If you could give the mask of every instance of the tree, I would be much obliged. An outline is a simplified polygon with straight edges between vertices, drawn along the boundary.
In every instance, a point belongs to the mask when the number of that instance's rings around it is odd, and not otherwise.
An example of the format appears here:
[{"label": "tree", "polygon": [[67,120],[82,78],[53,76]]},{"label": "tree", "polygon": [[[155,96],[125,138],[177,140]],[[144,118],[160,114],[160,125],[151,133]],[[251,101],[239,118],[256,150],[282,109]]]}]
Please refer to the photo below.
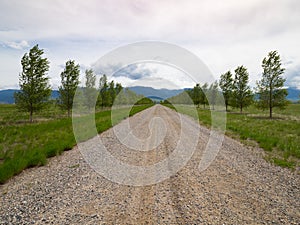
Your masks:
[{"label": "tree", "polygon": [[194,95],[193,93],[193,89],[189,89],[191,90],[185,90],[178,94],[179,95],[173,96],[167,99],[167,100],[171,105],[171,103],[174,104],[184,104],[188,105],[195,104],[193,95]]},{"label": "tree", "polygon": [[199,82],[197,85],[196,83],[196,87],[195,85],[192,92],[192,98],[195,105],[199,108],[201,101],[201,92],[202,92]]},{"label": "tree", "polygon": [[116,83],[116,89],[115,87],[116,92],[116,96],[117,95],[121,92],[123,88],[121,84],[120,83]]},{"label": "tree", "polygon": [[109,106],[112,106],[114,101],[116,97],[116,91],[114,81],[112,80],[109,84],[108,93],[109,91],[110,99]]},{"label": "tree", "polygon": [[21,61],[22,67],[22,71],[19,76],[19,83],[21,91],[16,93],[14,97],[17,106],[20,110],[30,112],[30,122],[34,121],[33,120],[33,112],[40,110],[45,104],[48,100],[51,94],[51,89],[49,83],[49,78],[45,75],[49,69],[49,62],[47,58],[43,58],[42,56],[44,53],[43,49],[39,49],[38,45],[35,45],[29,52],[24,54]]},{"label": "tree", "polygon": [[80,70],[79,64],[75,65],[75,61],[74,60],[70,60],[66,62],[66,63],[64,71],[61,74],[61,85],[59,88],[59,95],[60,93],[59,99],[59,103],[62,108],[67,110],[68,112],[68,117],[70,117],[70,113],[73,106],[73,99],[77,88],[79,84],[79,80]]},{"label": "tree", "polygon": [[96,79],[96,77],[92,69],[90,69],[85,71],[85,77],[86,79],[84,92],[85,98],[85,104],[90,112],[91,108],[95,106],[95,103],[97,95],[97,91],[95,87]]},{"label": "tree", "polygon": [[227,112],[228,110],[228,108],[231,96],[232,96],[233,86],[233,82],[232,73],[230,71],[226,72],[226,73],[221,75],[219,83],[220,88],[221,88],[224,99],[226,110]]},{"label": "tree", "polygon": [[239,108],[241,113],[242,113],[243,108],[249,106],[252,102],[253,96],[250,88],[248,84],[249,80],[249,75],[247,70],[248,69],[243,66],[239,66],[235,71],[235,77],[233,85],[233,105],[237,108]]},{"label": "tree", "polygon": [[109,97],[108,94],[108,90],[107,77],[104,73],[104,76],[103,74],[99,81],[99,92],[98,105],[101,105],[102,109],[104,106],[108,106]]},{"label": "tree", "polygon": [[262,64],[263,71],[262,78],[257,84],[257,89],[259,97],[258,106],[259,107],[264,109],[267,108],[269,109],[269,117],[272,118],[273,107],[277,107],[283,108],[287,105],[286,97],[288,93],[286,89],[283,89],[283,87],[285,80],[282,76],[285,69],[281,67],[281,63],[280,56],[276,51],[270,51],[268,56],[263,59]]},{"label": "tree", "polygon": [[200,89],[202,89],[201,96],[201,104],[205,105],[204,106],[204,110],[205,108],[205,107],[208,103],[207,97],[208,91],[208,83],[204,83],[206,84],[203,84],[202,88]]},{"label": "tree", "polygon": [[213,111],[215,109],[216,101],[217,103],[218,91],[218,82],[216,81],[210,85],[208,92],[209,103],[212,107]]}]

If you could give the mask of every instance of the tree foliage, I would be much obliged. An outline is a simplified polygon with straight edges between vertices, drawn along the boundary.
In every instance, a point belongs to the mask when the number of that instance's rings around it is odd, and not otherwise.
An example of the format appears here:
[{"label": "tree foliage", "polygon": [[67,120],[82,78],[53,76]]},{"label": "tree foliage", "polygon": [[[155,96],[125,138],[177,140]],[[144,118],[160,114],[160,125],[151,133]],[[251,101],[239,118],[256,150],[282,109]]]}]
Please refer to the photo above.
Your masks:
[{"label": "tree foliage", "polygon": [[103,74],[99,81],[99,94],[97,102],[97,105],[102,107],[103,108],[104,106],[108,106],[108,91],[107,93],[108,87],[107,81],[107,77],[104,73],[104,76]]},{"label": "tree foliage", "polygon": [[70,116],[70,113],[73,106],[73,101],[76,90],[79,84],[79,80],[80,70],[79,64],[76,65],[74,60],[70,60],[66,62],[66,63],[64,71],[61,74],[61,85],[59,88],[59,104],[62,108],[67,110],[68,112],[68,116]]},{"label": "tree foliage", "polygon": [[99,83],[99,94],[97,102],[98,106],[105,107],[111,107],[113,104],[117,96],[118,96],[119,100],[123,98],[122,94],[123,88],[121,84],[119,83],[115,83],[112,79],[112,81],[108,83],[107,78],[107,77],[105,74],[100,78]]},{"label": "tree foliage", "polygon": [[191,98],[192,98],[195,105],[199,108],[201,103],[202,103],[202,99],[203,93],[200,85],[199,83],[195,85],[191,93]]},{"label": "tree foliage", "polygon": [[205,109],[206,105],[208,105],[208,101],[207,97],[208,93],[208,87],[209,87],[208,83],[205,83],[203,84],[201,90],[202,88],[201,103],[201,105],[202,103]]},{"label": "tree foliage", "polygon": [[235,78],[233,84],[233,99],[232,103],[234,107],[239,108],[241,113],[242,113],[243,108],[248,106],[252,103],[253,97],[253,95],[249,86],[249,74],[247,70],[244,66],[240,66],[235,69]]},{"label": "tree foliage", "polygon": [[193,93],[193,89],[189,90],[186,90],[182,92],[175,96],[173,96],[163,101],[164,104],[196,104],[193,98],[194,98]]},{"label": "tree foliage", "polygon": [[220,78],[219,85],[222,91],[222,92],[224,99],[226,110],[227,111],[228,111],[228,107],[230,103],[230,100],[232,96],[233,88],[233,80],[232,73],[229,71],[227,71],[227,72],[221,75]]},{"label": "tree foliage", "polygon": [[30,122],[34,121],[33,120],[33,112],[40,110],[45,104],[48,100],[51,94],[51,91],[49,83],[49,78],[45,75],[49,69],[49,62],[47,58],[43,58],[42,56],[44,53],[43,49],[39,49],[38,45],[35,45],[29,52],[24,54],[21,61],[22,67],[22,71],[19,76],[19,83],[21,91],[16,93],[14,97],[17,106],[20,110],[30,112]]},{"label": "tree foliage", "polygon": [[262,64],[263,71],[262,78],[257,84],[257,91],[259,96],[258,107],[264,109],[269,108],[269,117],[272,118],[273,107],[277,107],[284,108],[287,103],[286,98],[287,94],[287,90],[283,88],[285,80],[282,76],[285,70],[281,65],[280,55],[275,51],[270,51],[268,56],[263,59]]},{"label": "tree foliage", "polygon": [[96,77],[92,69],[89,69],[85,71],[85,79],[86,79],[84,91],[85,99],[85,105],[87,106],[88,110],[91,110],[94,106],[95,108],[95,104],[97,96],[97,91],[95,87],[96,81]]},{"label": "tree foliage", "polygon": [[122,87],[122,89],[119,93],[115,100],[114,105],[130,105],[137,104],[141,103],[146,104],[144,100],[149,98],[145,98],[143,95],[139,95],[137,94],[133,91],[127,88],[123,89]]},{"label": "tree foliage", "polygon": [[116,93],[115,84],[113,80],[109,83],[108,93],[109,92],[110,99],[109,106],[112,106],[116,97]]},{"label": "tree foliage", "polygon": [[210,104],[212,110],[213,109],[214,111],[215,107],[216,103],[217,105],[217,100],[219,95],[218,90],[218,82],[216,81],[212,83],[209,88],[208,93],[209,104]]},{"label": "tree foliage", "polygon": [[154,104],[154,103],[150,98],[144,97],[142,98],[135,103],[135,105],[141,105],[150,104]]}]

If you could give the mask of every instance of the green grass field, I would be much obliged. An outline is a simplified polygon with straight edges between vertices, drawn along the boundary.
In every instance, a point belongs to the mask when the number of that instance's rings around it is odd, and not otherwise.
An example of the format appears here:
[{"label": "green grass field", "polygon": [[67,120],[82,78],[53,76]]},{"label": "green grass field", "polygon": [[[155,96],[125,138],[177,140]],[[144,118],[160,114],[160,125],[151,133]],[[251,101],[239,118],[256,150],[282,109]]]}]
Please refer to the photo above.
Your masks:
[{"label": "green grass field", "polygon": [[[292,168],[299,167],[300,165],[300,104],[290,104],[285,110],[275,109],[274,114],[274,119],[268,119],[268,111],[262,112],[264,111],[259,110],[253,106],[246,108],[243,114],[241,114],[236,110],[231,110],[227,115],[226,134],[232,137],[240,140],[244,143],[250,145],[257,145],[265,150],[267,153],[266,159],[275,164],[280,166]],[[209,127],[211,124],[211,110],[198,109],[199,120],[201,124]],[[191,114],[190,109],[191,107],[177,105],[176,108],[182,113]],[[221,113],[216,111],[216,114]]]},{"label": "green grass field", "polygon": [[[30,124],[28,122],[28,114],[18,112],[14,105],[0,105],[0,183],[3,183],[11,177],[19,173],[26,168],[47,164],[47,158],[60,154],[66,150],[72,149],[76,143],[73,132],[72,122],[72,118],[64,118],[66,115],[62,115],[60,109],[54,108],[50,108],[49,111],[43,111],[34,117],[37,122]],[[95,120],[97,132],[100,133],[108,129],[112,126],[110,110],[97,112],[95,115]],[[141,105],[132,107],[129,117],[131,116],[153,105]],[[119,110],[116,123],[127,117],[126,112],[129,110],[125,108]],[[81,139],[82,141],[92,137],[94,134],[87,131]],[[82,117],[83,122],[85,117]]]}]

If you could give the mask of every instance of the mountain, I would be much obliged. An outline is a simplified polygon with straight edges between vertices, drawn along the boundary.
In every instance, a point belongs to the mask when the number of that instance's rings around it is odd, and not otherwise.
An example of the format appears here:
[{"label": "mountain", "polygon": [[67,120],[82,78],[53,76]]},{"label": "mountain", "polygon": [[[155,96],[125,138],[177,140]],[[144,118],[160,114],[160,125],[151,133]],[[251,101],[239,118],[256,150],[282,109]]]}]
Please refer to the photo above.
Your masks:
[{"label": "mountain", "polygon": [[5,90],[0,90],[0,103],[3,104],[3,103],[6,104],[13,104],[14,102],[14,93],[18,91],[19,90],[12,89],[9,89]]},{"label": "mountain", "polygon": [[[143,95],[157,102],[171,97],[177,95],[187,89],[178,89],[174,90],[164,89],[157,89],[150,87],[137,86],[133,86],[128,88],[136,93]],[[14,93],[18,91],[20,91],[16,89],[9,89],[5,90],[0,90],[0,104],[14,104]],[[296,102],[299,100],[300,90],[295,88],[288,88],[288,94],[287,99],[291,101]],[[58,90],[53,90],[51,96],[52,100],[58,98],[59,94]]]},{"label": "mountain", "polygon": [[157,89],[150,87],[138,86],[134,86],[132,87],[128,87],[129,89],[133,91],[137,94],[143,95],[155,101],[158,101],[163,100],[176,95],[182,92],[184,90],[182,89],[171,90],[167,89]]},{"label": "mountain", "polygon": [[288,93],[287,99],[290,101],[295,102],[299,101],[300,97],[300,90],[295,88],[289,88],[287,89]]},{"label": "mountain", "polygon": [[[6,90],[0,90],[0,104],[14,104],[15,102],[14,97],[14,93],[20,91],[16,89],[8,89]],[[56,90],[52,90],[51,97],[51,99],[55,99],[58,98],[59,94],[60,93]]]}]

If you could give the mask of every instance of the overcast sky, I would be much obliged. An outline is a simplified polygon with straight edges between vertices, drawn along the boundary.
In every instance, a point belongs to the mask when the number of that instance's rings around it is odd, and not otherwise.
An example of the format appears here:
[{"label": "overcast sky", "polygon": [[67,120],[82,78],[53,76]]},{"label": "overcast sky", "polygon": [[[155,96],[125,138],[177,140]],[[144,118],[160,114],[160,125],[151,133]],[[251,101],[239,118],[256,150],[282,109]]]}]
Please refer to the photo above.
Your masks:
[{"label": "overcast sky", "polygon": [[[250,82],[253,87],[262,74],[261,61],[269,51],[276,50],[280,53],[286,71],[284,75],[287,79],[286,85],[300,88],[300,0],[246,0],[242,1],[228,0],[195,0],[171,1],[151,0],[143,1],[125,0],[121,1],[101,0],[42,0],[0,0],[0,89],[13,88],[18,87],[18,75],[21,70],[20,59],[35,43],[45,50],[45,55],[50,61],[50,69],[48,74],[51,79],[51,84],[55,89],[59,85],[61,72],[65,63],[69,59],[73,59],[81,65],[82,71],[90,67],[103,55],[120,46],[140,41],[154,40],[171,43],[187,49],[198,56],[209,68],[216,78],[228,70],[233,70],[240,65],[247,66],[250,76]],[[161,79],[172,81],[177,87],[193,87],[193,81],[188,78],[181,71],[162,65],[152,63],[129,66],[115,76],[116,80],[121,82],[125,86],[147,83],[156,88],[171,87],[164,82],[160,82]]]}]

